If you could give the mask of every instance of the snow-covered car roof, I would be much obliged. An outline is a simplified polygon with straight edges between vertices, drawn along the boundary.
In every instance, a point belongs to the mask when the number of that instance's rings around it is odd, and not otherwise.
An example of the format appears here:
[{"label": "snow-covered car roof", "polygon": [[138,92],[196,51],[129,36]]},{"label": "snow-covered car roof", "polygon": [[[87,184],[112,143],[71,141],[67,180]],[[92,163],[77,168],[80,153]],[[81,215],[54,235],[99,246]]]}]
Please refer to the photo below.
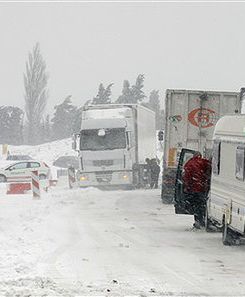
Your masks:
[{"label": "snow-covered car roof", "polygon": [[6,169],[10,166],[20,163],[25,162],[37,162],[41,164],[46,164],[48,166],[45,162],[37,160],[20,160],[18,161],[1,161],[0,164],[0,168],[2,169]]},{"label": "snow-covered car roof", "polygon": [[33,160],[31,159],[33,158],[28,155],[18,154],[15,154],[7,156],[6,160],[18,161]]}]

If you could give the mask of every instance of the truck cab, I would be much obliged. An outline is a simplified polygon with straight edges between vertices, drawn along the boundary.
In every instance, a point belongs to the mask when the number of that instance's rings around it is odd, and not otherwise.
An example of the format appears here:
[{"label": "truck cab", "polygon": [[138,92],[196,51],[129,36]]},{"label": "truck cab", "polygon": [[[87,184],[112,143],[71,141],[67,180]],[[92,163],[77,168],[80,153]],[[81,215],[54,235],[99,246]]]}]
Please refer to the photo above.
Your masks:
[{"label": "truck cab", "polygon": [[[136,105],[123,105],[112,104],[108,105],[94,105],[84,108],[82,115],[82,119],[81,130],[75,142],[79,158],[79,169],[77,173],[77,179],[80,187],[97,186],[97,187],[114,186],[119,186],[125,188],[131,188],[135,182],[136,177],[133,169],[137,163],[144,162],[144,158],[151,156],[155,153],[154,145],[155,131],[155,127],[152,123],[153,118],[155,122],[154,113]],[[142,126],[149,124],[142,134]],[[140,118],[143,113],[146,118]],[[152,149],[150,155],[147,153]]]}]

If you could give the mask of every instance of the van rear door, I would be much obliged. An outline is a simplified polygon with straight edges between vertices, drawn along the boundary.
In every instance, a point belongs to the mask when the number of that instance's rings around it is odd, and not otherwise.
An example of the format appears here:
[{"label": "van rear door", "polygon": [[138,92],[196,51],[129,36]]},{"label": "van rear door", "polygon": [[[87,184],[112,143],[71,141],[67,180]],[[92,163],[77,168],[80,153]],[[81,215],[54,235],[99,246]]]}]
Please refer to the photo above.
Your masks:
[{"label": "van rear door", "polygon": [[174,199],[175,213],[178,214],[193,214],[193,208],[190,199],[189,195],[184,192],[183,179],[184,166],[187,161],[192,158],[197,151],[192,150],[188,149],[182,149],[180,155],[178,164],[176,177],[175,184],[175,192]]}]

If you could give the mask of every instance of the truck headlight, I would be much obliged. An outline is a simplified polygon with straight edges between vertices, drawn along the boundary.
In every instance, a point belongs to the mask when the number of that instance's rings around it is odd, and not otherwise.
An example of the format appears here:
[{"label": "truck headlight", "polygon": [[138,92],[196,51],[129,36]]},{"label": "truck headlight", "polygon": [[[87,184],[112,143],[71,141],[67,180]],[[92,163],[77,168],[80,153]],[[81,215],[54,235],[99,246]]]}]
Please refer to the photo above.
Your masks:
[{"label": "truck headlight", "polygon": [[129,178],[127,174],[125,174],[122,176],[124,180],[127,180]]},{"label": "truck headlight", "polygon": [[80,177],[80,181],[87,181],[89,179],[87,175],[81,175]]},{"label": "truck headlight", "polygon": [[129,175],[128,174],[123,172],[123,173],[120,174],[120,178],[124,180],[128,180],[129,179]]}]

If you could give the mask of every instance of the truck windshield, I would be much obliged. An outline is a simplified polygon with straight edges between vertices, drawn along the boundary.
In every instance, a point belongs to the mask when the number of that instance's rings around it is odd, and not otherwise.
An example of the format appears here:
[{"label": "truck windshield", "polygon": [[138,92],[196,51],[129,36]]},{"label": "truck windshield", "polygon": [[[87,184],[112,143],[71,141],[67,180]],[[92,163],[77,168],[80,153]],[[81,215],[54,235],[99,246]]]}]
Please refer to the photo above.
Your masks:
[{"label": "truck windshield", "polygon": [[96,129],[86,130],[81,131],[80,144],[80,149],[83,150],[106,150],[121,149],[126,147],[126,143],[125,130],[124,128],[114,128],[112,129],[104,129],[105,133],[106,134],[102,136],[98,134],[100,129]]}]

